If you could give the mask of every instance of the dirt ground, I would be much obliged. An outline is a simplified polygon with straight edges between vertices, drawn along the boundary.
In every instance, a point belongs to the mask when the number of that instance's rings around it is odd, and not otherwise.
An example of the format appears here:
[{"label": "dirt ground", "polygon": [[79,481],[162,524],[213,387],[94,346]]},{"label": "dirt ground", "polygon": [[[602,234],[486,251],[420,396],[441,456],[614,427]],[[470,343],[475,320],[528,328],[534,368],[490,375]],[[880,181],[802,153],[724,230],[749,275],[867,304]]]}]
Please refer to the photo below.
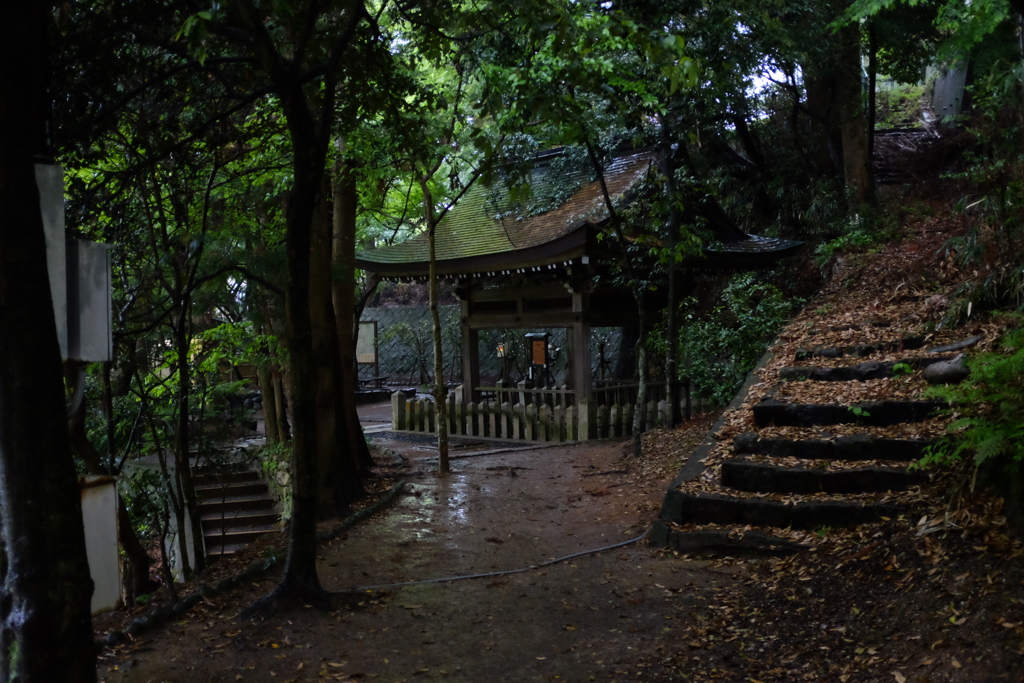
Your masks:
[{"label": "dirt ground", "polygon": [[[364,590],[362,602],[329,614],[305,607],[263,619],[240,621],[238,612],[274,587],[277,573],[206,600],[178,619],[101,653],[97,672],[102,680],[148,682],[257,681],[671,681],[895,683],[980,683],[1024,680],[1024,546],[1001,510],[1002,502],[970,487],[970,469],[938,477],[908,514],[851,530],[819,529],[804,536],[811,549],[783,559],[702,559],[656,551],[638,538],[655,519],[667,486],[708,430],[714,415],[672,431],[656,430],[644,436],[643,459],[625,459],[622,441],[523,449],[478,442],[457,447],[451,475],[437,476],[435,451],[426,440],[399,440],[387,436],[387,404],[362,409],[364,427],[382,453],[371,499],[402,478],[408,487],[395,503],[322,548],[319,567],[322,583],[332,591]],[[892,290],[868,308],[909,299],[915,316],[950,304],[941,287],[963,278],[935,260],[936,247],[954,231],[939,218],[926,218],[908,227],[908,238],[876,254],[862,255],[807,305],[821,326],[850,315],[851,291],[868,296],[871,284]],[[272,533],[236,559],[213,566],[201,580],[208,585],[239,571],[255,558],[284,554],[284,536]],[[148,606],[115,612],[94,620],[98,639],[167,600],[162,589]],[[982,321],[964,333],[994,338],[996,323]],[[449,582],[438,579],[480,574],[486,575]],[[542,562],[582,553],[547,567]]]},{"label": "dirt ground", "polygon": [[[656,516],[668,482],[712,420],[706,418],[666,438],[674,447],[643,466],[623,460],[624,441],[519,449],[477,442],[455,448],[452,475],[437,476],[434,448],[420,440],[401,441],[375,437],[376,446],[384,449],[382,474],[406,480],[406,490],[397,503],[323,548],[319,566],[322,583],[331,591],[367,590],[362,604],[330,614],[308,609],[242,623],[238,611],[273,588],[275,576],[203,602],[187,615],[129,643],[103,652],[97,672],[103,681],[290,681],[378,679],[384,681],[443,679],[457,681],[644,680],[640,655],[657,651],[678,638],[709,589],[732,585],[746,573],[742,565],[717,567],[704,560],[682,561],[655,551],[644,540],[595,553],[586,553],[641,537]],[[522,572],[451,581],[437,579],[517,569]],[[535,565],[578,553],[585,554],[548,566]],[[114,615],[99,623],[99,630],[117,623]]]}]

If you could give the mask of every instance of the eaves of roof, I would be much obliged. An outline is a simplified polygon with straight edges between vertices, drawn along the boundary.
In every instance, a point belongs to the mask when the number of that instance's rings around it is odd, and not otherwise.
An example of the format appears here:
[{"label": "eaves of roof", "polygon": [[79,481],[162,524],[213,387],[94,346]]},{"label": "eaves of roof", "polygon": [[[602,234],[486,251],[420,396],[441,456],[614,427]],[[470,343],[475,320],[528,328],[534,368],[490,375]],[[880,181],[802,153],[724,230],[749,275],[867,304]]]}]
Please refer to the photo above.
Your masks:
[{"label": "eaves of roof", "polygon": [[[553,210],[530,215],[510,199],[508,191],[500,185],[489,188],[478,186],[471,189],[437,226],[435,250],[439,274],[446,275],[536,267],[569,260],[587,254],[587,250],[595,248],[594,227],[608,219],[605,188],[613,205],[621,205],[655,162],[654,151],[642,150],[623,155],[613,160],[604,171],[605,186],[582,171],[568,174],[559,181],[542,168],[534,173],[534,183],[540,187],[549,187],[557,182],[579,185],[569,199]],[[416,276],[427,272],[429,253],[426,235],[422,234],[403,243],[367,250],[357,254],[357,266],[385,277]]]}]

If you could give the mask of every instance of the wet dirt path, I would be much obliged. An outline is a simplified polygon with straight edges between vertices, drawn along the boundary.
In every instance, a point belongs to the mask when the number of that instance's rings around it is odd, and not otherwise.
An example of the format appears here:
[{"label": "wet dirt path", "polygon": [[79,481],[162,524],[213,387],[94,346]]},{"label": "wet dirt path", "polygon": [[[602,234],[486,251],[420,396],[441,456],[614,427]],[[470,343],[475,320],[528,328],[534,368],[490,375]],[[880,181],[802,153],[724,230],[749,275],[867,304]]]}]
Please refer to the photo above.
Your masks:
[{"label": "wet dirt path", "polygon": [[[641,542],[519,573],[456,581],[391,586],[367,593],[363,605],[327,614],[309,608],[245,623],[237,619],[238,610],[273,587],[271,579],[203,605],[199,614],[176,622],[136,645],[126,658],[99,666],[100,678],[115,681],[275,681],[368,680],[533,681],[646,680],[634,662],[674,640],[706,610],[703,589],[735,582],[737,569],[661,556]],[[530,567],[557,558],[626,541],[642,534],[653,518],[665,485],[631,486],[624,479],[621,441],[505,452],[453,459],[453,473],[443,477],[433,474],[430,448],[422,444],[397,442],[387,444],[407,457],[407,491],[394,506],[321,549],[320,575],[325,588],[333,591]]]}]

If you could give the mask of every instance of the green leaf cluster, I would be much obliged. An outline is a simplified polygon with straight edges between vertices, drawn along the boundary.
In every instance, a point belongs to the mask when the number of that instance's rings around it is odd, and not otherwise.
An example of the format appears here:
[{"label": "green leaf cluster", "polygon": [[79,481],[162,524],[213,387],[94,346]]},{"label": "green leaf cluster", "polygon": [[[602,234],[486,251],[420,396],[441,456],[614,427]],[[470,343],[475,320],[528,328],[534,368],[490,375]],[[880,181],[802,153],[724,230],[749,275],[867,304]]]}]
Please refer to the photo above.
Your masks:
[{"label": "green leaf cluster", "polygon": [[756,274],[746,273],[734,276],[722,293],[718,305],[704,315],[694,314],[697,303],[694,299],[684,300],[680,306],[685,320],[680,343],[681,358],[689,359],[689,375],[694,393],[718,405],[724,405],[730,401],[745,378],[763,354],[767,346],[802,301],[787,296],[776,286]]},{"label": "green leaf cluster", "polygon": [[951,406],[949,412],[958,417],[947,427],[949,436],[937,445],[931,448],[918,464],[923,467],[946,465],[971,457],[977,466],[1003,456],[1014,468],[1024,461],[1024,326],[1020,317],[1015,317],[1016,327],[1006,334],[998,351],[980,354],[969,360],[967,364],[971,371],[970,377],[960,385],[929,388],[927,395],[947,400]]}]

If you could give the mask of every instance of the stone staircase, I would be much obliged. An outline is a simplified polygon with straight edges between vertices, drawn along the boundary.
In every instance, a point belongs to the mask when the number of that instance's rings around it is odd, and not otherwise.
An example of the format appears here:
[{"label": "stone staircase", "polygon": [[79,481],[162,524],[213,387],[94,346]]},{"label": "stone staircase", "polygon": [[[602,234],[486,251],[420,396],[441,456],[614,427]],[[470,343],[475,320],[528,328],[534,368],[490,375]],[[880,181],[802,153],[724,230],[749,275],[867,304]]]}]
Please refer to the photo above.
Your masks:
[{"label": "stone staircase", "polygon": [[194,483],[200,503],[198,507],[203,530],[207,558],[211,560],[235,553],[264,534],[279,529],[279,515],[267,484],[257,473],[240,464],[198,469],[194,477]]},{"label": "stone staircase", "polygon": [[[774,363],[765,384],[756,370],[712,432],[713,436],[695,453],[666,494],[660,516],[650,533],[650,543],[685,553],[735,554],[785,554],[807,548],[818,534],[833,528],[854,526],[908,513],[930,475],[906,469],[941,434],[942,420],[934,416],[945,404],[920,398],[922,368],[948,358],[949,346],[924,350],[922,337],[886,337],[874,328],[872,343],[792,349],[763,359],[762,364]],[[888,360],[857,362],[874,354],[890,356]],[[855,338],[860,328],[851,326],[849,330]]]}]

